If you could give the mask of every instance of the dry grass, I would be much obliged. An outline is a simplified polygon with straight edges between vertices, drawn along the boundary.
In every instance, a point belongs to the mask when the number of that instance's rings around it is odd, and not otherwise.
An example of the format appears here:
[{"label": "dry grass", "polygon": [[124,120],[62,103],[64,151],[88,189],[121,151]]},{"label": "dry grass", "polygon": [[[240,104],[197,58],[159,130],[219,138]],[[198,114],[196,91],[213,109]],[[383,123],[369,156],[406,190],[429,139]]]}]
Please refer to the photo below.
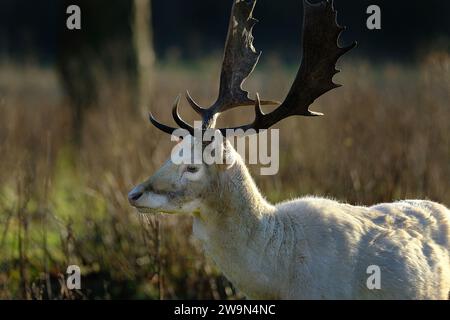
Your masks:
[{"label": "dry grass", "polygon": [[[88,115],[84,129],[82,147],[74,148],[70,143],[70,110],[62,99],[54,71],[30,66],[15,66],[4,62],[0,68],[0,298],[242,298],[203,255],[191,235],[190,217],[157,216],[144,224],[126,202],[126,194],[133,185],[150,175],[169,156],[171,145],[170,140],[148,124],[144,112],[133,112],[127,82],[119,77],[103,87],[98,108],[92,109]],[[313,108],[326,112],[326,117],[311,119],[300,118],[286,120],[281,125],[281,154],[279,175],[269,177],[254,176],[258,184],[270,200],[278,201],[305,194],[328,196],[352,203],[369,205],[377,202],[408,198],[427,198],[450,205],[450,155],[450,55],[443,53],[433,53],[416,66],[402,67],[394,65],[372,66],[364,62],[347,62],[338,78],[344,87],[320,99]],[[193,67],[166,65],[158,69],[153,107],[163,120],[169,121],[169,108],[175,96],[188,88],[201,104],[211,102],[216,92],[217,70],[207,63]],[[294,68],[287,68],[273,60],[254,75],[247,87],[263,93],[263,97],[279,99],[285,95],[294,75]],[[83,272],[83,289],[78,292],[67,291],[62,278],[69,264],[79,264]],[[229,125],[251,120],[252,112],[250,108],[242,112],[232,112],[223,118]],[[195,117],[184,103],[182,113],[191,120]]]}]

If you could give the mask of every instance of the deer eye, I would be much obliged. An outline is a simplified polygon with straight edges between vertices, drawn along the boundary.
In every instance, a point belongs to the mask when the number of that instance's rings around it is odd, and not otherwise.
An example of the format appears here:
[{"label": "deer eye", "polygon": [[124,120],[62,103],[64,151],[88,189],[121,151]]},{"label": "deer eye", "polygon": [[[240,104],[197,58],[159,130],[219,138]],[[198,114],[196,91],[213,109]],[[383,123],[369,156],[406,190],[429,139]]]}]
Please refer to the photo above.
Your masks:
[{"label": "deer eye", "polygon": [[199,171],[199,168],[195,166],[187,166],[186,171],[190,173],[195,173]]}]

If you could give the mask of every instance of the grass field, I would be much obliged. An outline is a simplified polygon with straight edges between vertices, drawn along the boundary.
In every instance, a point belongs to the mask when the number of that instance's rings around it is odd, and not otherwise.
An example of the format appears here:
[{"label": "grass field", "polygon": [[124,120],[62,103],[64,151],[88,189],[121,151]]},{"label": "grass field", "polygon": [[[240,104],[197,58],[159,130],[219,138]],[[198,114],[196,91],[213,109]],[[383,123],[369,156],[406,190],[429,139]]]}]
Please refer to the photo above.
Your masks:
[{"label": "grass field", "polygon": [[[168,136],[162,134],[148,123],[145,110],[134,110],[127,79],[120,76],[102,86],[98,106],[90,109],[83,128],[81,146],[72,145],[70,108],[60,89],[56,72],[51,68],[11,64],[4,60],[0,68],[0,298],[70,299],[75,298],[171,298],[216,298],[238,299],[242,297],[202,253],[199,245],[191,235],[191,219],[187,216],[153,216],[144,222],[127,203],[126,195],[133,186],[152,174],[170,156],[171,144]],[[274,202],[302,195],[312,194],[365,205],[405,198],[427,198],[450,205],[450,55],[437,52],[428,55],[415,65],[403,66],[388,64],[374,66],[362,60],[345,59],[336,80],[345,86],[319,99],[312,108],[326,114],[320,118],[290,118],[279,126],[281,139],[280,172],[275,176],[258,176],[256,167],[251,167],[256,181],[268,199]],[[217,59],[187,66],[172,63],[160,65],[155,71],[153,108],[162,120],[170,122],[170,107],[176,95],[187,88],[202,105],[211,104],[217,92],[218,72]],[[251,92],[259,91],[263,98],[281,100],[288,90],[296,69],[272,59],[256,71],[247,85]],[[82,271],[82,291],[67,291],[64,279],[67,265],[78,264]],[[249,108],[243,111],[231,111],[218,123],[237,124],[252,120],[253,110]],[[184,101],[181,112],[189,120],[196,118]]]}]

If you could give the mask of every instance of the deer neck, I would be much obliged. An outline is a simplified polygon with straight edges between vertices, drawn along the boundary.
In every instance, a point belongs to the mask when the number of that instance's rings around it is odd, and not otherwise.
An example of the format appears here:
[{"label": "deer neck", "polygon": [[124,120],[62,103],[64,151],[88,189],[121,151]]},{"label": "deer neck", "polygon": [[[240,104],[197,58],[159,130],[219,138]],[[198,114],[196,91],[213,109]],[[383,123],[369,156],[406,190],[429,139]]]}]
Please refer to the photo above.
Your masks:
[{"label": "deer neck", "polygon": [[258,227],[261,222],[262,218],[273,213],[275,209],[271,204],[267,202],[258,189],[241,158],[233,166],[225,172],[220,172],[215,184],[204,198],[203,205],[198,214],[195,214],[195,218],[202,222],[205,227],[215,228],[216,226],[223,229],[226,225],[230,232],[237,232],[244,228],[254,230]]},{"label": "deer neck", "polygon": [[240,161],[220,177],[217,187],[212,189],[199,213],[195,214],[193,228],[194,234],[202,243],[206,252],[215,262],[226,276],[241,289],[258,282],[250,278],[249,273],[254,275],[259,274],[259,263],[255,260],[260,260],[264,253],[268,230],[274,230],[270,225],[275,208],[264,199],[250,175],[244,163]]}]

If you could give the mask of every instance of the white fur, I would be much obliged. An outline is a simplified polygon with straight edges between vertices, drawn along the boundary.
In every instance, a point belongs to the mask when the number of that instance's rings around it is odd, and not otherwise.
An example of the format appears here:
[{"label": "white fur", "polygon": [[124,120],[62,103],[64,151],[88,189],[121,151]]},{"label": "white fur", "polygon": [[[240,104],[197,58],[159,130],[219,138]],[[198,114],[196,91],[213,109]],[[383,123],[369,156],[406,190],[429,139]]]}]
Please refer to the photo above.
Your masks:
[{"label": "white fur", "polygon": [[[326,199],[312,197],[293,200],[272,206],[263,199],[244,167],[238,168],[236,176],[230,177],[233,183],[228,185],[230,201],[225,194],[223,201],[203,209],[201,214],[194,217],[194,233],[202,242],[206,251],[234,285],[250,298],[263,299],[447,299],[450,288],[450,260],[449,256],[450,228],[450,211],[442,205],[428,201],[404,201],[370,207],[353,206]],[[379,265],[381,273],[381,289],[369,290],[366,285],[368,277],[367,268],[372,265]]]},{"label": "white fur", "polygon": [[[207,215],[206,222],[196,217],[194,223],[194,234],[203,242],[205,249],[234,284],[251,298],[312,299],[447,299],[450,289],[449,222],[450,212],[442,206],[428,201],[406,201],[369,207],[356,207],[321,198],[304,198],[266,208],[267,212],[252,220],[249,224],[228,222],[217,224]],[[378,265],[381,271],[381,290],[370,290],[366,287],[367,269],[371,265]]]}]

